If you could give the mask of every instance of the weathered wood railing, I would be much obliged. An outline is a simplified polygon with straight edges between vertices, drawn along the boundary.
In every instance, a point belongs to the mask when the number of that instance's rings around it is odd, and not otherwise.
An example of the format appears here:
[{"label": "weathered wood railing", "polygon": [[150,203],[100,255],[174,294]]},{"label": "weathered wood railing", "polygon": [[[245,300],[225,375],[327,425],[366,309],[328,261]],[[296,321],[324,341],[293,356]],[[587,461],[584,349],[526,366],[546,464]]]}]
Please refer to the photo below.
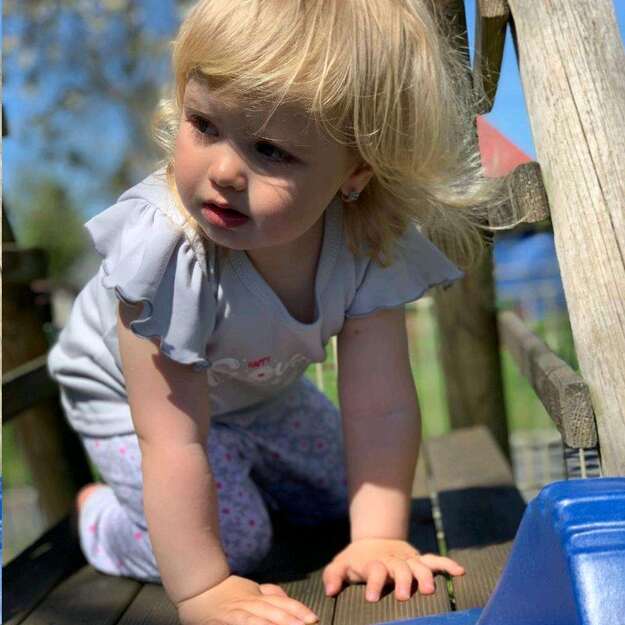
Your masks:
[{"label": "weathered wood railing", "polygon": [[551,208],[551,218],[576,349],[581,371],[590,388],[596,418],[603,473],[607,475],[625,475],[625,375],[625,170],[621,161],[625,150],[625,55],[611,0],[551,1],[509,0],[516,27],[519,65],[535,143]]},{"label": "weathered wood railing", "polygon": [[[489,111],[494,99],[503,50],[506,19],[511,19],[522,81],[540,167],[534,165],[510,177],[511,203],[491,219],[494,225],[514,222],[526,214],[525,222],[550,216],[578,359],[594,410],[604,475],[625,475],[625,253],[625,175],[621,160],[625,150],[625,55],[611,0],[475,0],[478,10],[474,84],[483,86],[486,93],[484,112]],[[529,172],[531,183],[523,179]]]},{"label": "weathered wood railing", "polygon": [[[20,249],[14,242],[4,240],[2,253],[3,267],[3,332],[2,355],[3,377],[3,425],[15,421],[16,438],[25,455],[27,464],[39,496],[40,505],[47,524],[54,523],[66,515],[72,504],[77,488],[89,479],[90,474],[79,444],[69,431],[58,402],[58,389],[46,375],[45,360],[49,344],[42,326],[51,321],[51,310],[49,305],[36,304],[38,295],[30,288],[30,284],[45,277],[47,265],[45,255],[41,249]],[[2,231],[5,239],[13,235],[6,226]]]}]

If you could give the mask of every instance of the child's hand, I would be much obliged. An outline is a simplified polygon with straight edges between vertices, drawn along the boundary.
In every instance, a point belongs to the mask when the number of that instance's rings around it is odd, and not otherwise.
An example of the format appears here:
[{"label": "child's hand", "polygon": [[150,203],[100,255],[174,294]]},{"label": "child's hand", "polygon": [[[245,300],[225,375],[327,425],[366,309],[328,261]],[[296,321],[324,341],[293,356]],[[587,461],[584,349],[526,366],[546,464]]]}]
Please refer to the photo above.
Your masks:
[{"label": "child's hand", "polygon": [[232,575],[220,583],[201,594],[183,601],[177,605],[181,625],[300,625],[311,624],[318,621],[318,617],[306,606],[287,595],[279,586],[271,584],[259,584],[244,578]]},{"label": "child's hand", "polygon": [[353,542],[336,556],[324,570],[323,579],[327,595],[332,596],[339,592],[344,579],[353,582],[366,582],[366,599],[373,602],[379,599],[383,588],[389,578],[395,582],[395,595],[397,600],[406,600],[410,598],[413,578],[417,579],[419,590],[422,594],[432,594],[435,590],[433,572],[446,572],[452,575],[464,575],[464,569],[451,559],[433,554],[422,555],[408,543],[402,540],[388,539],[361,539]]}]

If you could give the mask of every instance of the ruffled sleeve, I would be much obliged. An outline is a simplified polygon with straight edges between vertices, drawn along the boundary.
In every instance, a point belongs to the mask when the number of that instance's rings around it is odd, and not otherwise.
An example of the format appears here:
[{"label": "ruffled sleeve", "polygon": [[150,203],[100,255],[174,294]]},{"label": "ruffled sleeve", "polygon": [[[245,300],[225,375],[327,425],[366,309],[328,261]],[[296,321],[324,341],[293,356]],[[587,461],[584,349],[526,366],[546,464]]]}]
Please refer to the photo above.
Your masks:
[{"label": "ruffled sleeve", "polygon": [[392,264],[383,268],[376,262],[368,258],[356,263],[356,276],[357,286],[355,294],[345,313],[347,318],[365,316],[381,309],[393,308],[420,298],[432,287],[439,286],[447,287],[465,275],[455,265],[414,226],[410,226],[406,232],[399,240],[394,252]]},{"label": "ruffled sleeve", "polygon": [[160,339],[160,351],[173,360],[202,369],[211,366],[205,355],[207,343],[215,325],[216,305],[211,273],[207,268],[205,257],[199,256],[197,242],[184,235],[184,229],[161,210],[144,199],[122,196],[119,202],[90,220],[86,226],[98,253],[103,258],[101,273],[103,286],[114,291],[119,299],[130,304],[143,303],[143,308],[139,317],[131,323],[131,329],[137,336]]}]

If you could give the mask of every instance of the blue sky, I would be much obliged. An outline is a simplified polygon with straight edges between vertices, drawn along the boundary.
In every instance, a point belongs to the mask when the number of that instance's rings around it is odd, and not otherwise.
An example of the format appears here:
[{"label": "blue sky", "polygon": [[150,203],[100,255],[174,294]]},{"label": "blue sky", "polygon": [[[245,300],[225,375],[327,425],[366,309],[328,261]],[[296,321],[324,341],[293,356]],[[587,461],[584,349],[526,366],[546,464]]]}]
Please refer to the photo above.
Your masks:
[{"label": "blue sky", "polygon": [[[33,163],[29,145],[40,145],[44,138],[36,136],[25,126],[28,114],[37,107],[36,102],[29,100],[9,82],[4,88],[4,103],[10,126],[10,136],[5,138],[3,145],[4,165],[4,191],[9,197],[20,188],[20,177],[25,168],[43,173],[47,170],[63,177],[68,183],[77,202],[82,206],[85,217],[92,215],[105,207],[115,199],[95,190],[98,185],[73,171],[60,171],[51,164],[43,163]],[[535,154],[512,41],[508,33],[501,77],[494,109],[487,117],[490,122],[534,159]],[[102,154],[108,154],[109,166],[119,156],[124,138],[123,125],[113,113],[99,117],[92,130],[97,136],[98,151]],[[80,143],[93,140],[88,126],[79,127],[67,137],[67,141]],[[625,0],[615,0],[614,4],[622,38],[625,31]],[[467,18],[470,41],[474,31],[474,0],[466,0]],[[17,136],[28,137],[27,141],[17,140]],[[158,15],[158,11],[150,10],[151,16]],[[7,68],[8,74],[14,72],[16,68]],[[102,166],[107,166],[104,157]],[[148,4],[154,4],[154,0],[149,0]]]},{"label": "blue sky", "polygon": [[[494,107],[487,117],[488,121],[507,136],[525,152],[534,159],[536,155],[520,80],[515,52],[509,28],[508,30],[501,75]],[[622,40],[625,40],[625,0],[614,0],[613,2]],[[471,48],[473,47],[472,38],[474,31],[475,12],[473,0],[465,0],[465,5],[467,9],[467,22]]]}]

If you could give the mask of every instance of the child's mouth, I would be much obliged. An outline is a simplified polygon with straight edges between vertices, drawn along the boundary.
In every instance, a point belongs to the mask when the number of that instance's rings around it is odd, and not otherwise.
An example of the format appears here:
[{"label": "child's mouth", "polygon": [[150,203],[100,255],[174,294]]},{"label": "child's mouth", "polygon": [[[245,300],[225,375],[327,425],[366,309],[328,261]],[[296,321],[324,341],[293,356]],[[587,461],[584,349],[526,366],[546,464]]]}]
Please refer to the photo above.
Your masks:
[{"label": "child's mouth", "polygon": [[233,209],[220,207],[210,202],[202,204],[201,212],[206,220],[213,225],[224,228],[235,228],[244,224],[249,220],[249,217]]}]

